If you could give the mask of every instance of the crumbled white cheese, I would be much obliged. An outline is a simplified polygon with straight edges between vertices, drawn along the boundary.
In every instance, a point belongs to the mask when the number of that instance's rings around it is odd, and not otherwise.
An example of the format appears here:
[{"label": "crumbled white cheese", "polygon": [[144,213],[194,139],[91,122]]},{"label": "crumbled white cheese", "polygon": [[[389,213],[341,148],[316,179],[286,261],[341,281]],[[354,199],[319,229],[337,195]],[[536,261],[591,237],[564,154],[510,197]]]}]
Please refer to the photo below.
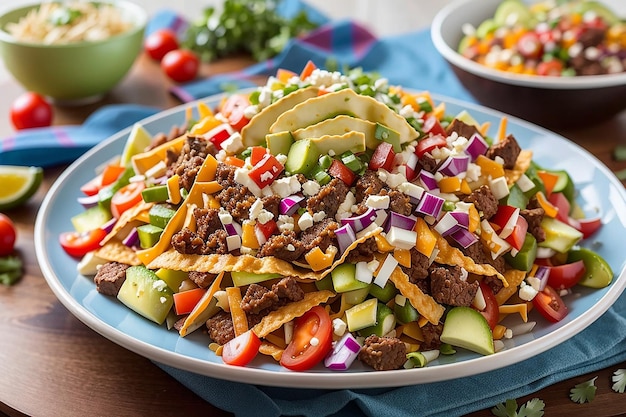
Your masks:
[{"label": "crumbled white cheese", "polygon": [[312,226],[313,226],[313,217],[307,212],[306,212],[302,214],[298,220],[298,224],[299,228],[303,231],[307,229]]},{"label": "crumbled white cheese", "polygon": [[478,181],[481,175],[481,167],[478,165],[474,163],[470,162],[466,171],[465,172],[465,179],[469,182],[473,182]]},{"label": "crumbled white cheese", "polygon": [[291,231],[295,230],[294,229],[294,221],[293,217],[286,215],[279,215],[277,222],[277,225],[280,232]]},{"label": "crumbled white cheese", "polygon": [[241,236],[237,235],[230,235],[226,237],[226,239],[227,247],[229,252],[240,248],[242,243]]},{"label": "crumbled white cheese", "polygon": [[262,194],[261,190],[255,182],[250,178],[249,174],[249,170],[242,168],[236,168],[234,176],[234,180],[239,184],[246,186],[249,190],[251,192],[257,197],[261,196]]},{"label": "crumbled white cheese", "polygon": [[537,291],[541,290],[540,289],[541,281],[539,278],[533,277],[527,277],[526,279],[526,283],[531,286],[531,287]]},{"label": "crumbled white cheese", "polygon": [[[393,173],[387,173],[386,177],[385,182],[388,186],[392,188],[396,188],[401,184],[407,182],[407,180],[406,176],[400,173],[395,174]],[[381,169],[379,169],[380,173]]]},{"label": "crumbled white cheese", "polygon": [[223,141],[220,145],[222,149],[231,154],[235,154],[241,151],[245,148],[242,139],[240,132],[233,132],[229,138]]},{"label": "crumbled white cheese", "polygon": [[285,164],[287,160],[287,155],[281,154],[279,154],[275,156],[276,159],[280,164],[285,165]]},{"label": "crumbled white cheese", "polygon": [[258,223],[264,224],[273,219],[274,217],[273,213],[270,212],[264,209],[262,209],[259,213],[256,219],[260,222]]},{"label": "crumbled white cheese", "polygon": [[295,250],[295,248],[293,244],[288,244],[286,247],[287,250],[291,252],[294,252]]},{"label": "crumbled white cheese", "polygon": [[312,196],[318,194],[321,187],[320,184],[315,181],[310,180],[302,184],[302,190],[305,196]]},{"label": "crumbled white cheese", "polygon": [[347,329],[347,323],[343,321],[343,320],[339,318],[336,318],[332,320],[333,333],[338,336],[343,336],[345,333]]},{"label": "crumbled white cheese", "polygon": [[168,300],[166,297],[162,296],[159,300],[160,300],[161,304],[165,304]]},{"label": "crumbled white cheese", "polygon": [[284,198],[297,193],[301,191],[301,185],[296,176],[290,176],[277,179],[271,184],[271,188],[274,194],[278,195],[282,198]]},{"label": "crumbled white cheese", "polygon": [[506,177],[502,176],[494,179],[489,179],[489,186],[491,190],[494,197],[499,200],[505,197],[509,194],[509,190],[507,182]]},{"label": "crumbled white cheese", "polygon": [[407,181],[402,183],[398,185],[397,190],[409,196],[412,200],[419,201],[422,197],[423,193],[425,192],[424,188],[420,186]]},{"label": "crumbled white cheese", "polygon": [[252,220],[256,220],[259,215],[263,209],[263,202],[259,199],[257,199],[251,206],[249,210],[249,219]]},{"label": "crumbled white cheese", "polygon": [[526,192],[532,190],[535,186],[534,182],[527,176],[523,173],[518,180],[516,182],[517,186],[518,185],[522,192]]},{"label": "crumbled white cheese", "polygon": [[154,289],[158,290],[159,291],[163,291],[166,287],[167,289],[167,284],[164,280],[160,279],[155,281],[154,281],[152,285]]},{"label": "crumbled white cheese", "polygon": [[337,219],[344,218],[345,218],[345,214],[351,215],[351,207],[356,203],[356,199],[354,195],[351,191],[349,191],[346,196],[345,200],[341,203],[338,209],[336,217]]},{"label": "crumbled white cheese", "polygon": [[366,206],[375,209],[385,209],[389,208],[390,201],[390,197],[387,195],[369,195],[365,201]]},{"label": "crumbled white cheese", "polygon": [[327,214],[323,211],[319,211],[319,212],[314,213],[312,217],[314,222],[319,222],[325,219],[326,215]]},{"label": "crumbled white cheese", "polygon": [[256,115],[259,111],[259,107],[256,105],[250,105],[244,109],[244,117],[248,119],[250,119]]},{"label": "crumbled white cheese", "polygon": [[520,283],[519,296],[520,298],[525,301],[532,301],[537,294],[539,292],[532,287],[532,286],[527,284],[523,281]]},{"label": "crumbled white cheese", "polygon": [[234,221],[231,214],[226,210],[222,207],[221,207],[218,213],[218,216],[220,220],[223,225],[230,224]]}]

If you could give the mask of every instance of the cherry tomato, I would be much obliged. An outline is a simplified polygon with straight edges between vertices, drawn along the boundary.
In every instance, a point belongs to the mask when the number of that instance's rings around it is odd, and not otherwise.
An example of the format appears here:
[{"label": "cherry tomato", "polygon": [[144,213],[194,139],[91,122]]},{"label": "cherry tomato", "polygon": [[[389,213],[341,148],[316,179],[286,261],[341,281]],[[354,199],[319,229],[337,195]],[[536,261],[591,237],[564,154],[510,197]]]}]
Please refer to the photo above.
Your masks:
[{"label": "cherry tomato", "polygon": [[16,229],[14,223],[5,215],[0,213],[0,256],[10,255],[13,252],[17,234],[16,233]]},{"label": "cherry tomato", "polygon": [[241,131],[246,124],[250,121],[245,115],[245,110],[251,104],[247,96],[239,94],[234,94],[227,98],[222,105],[220,109],[220,113],[227,118],[230,125],[238,131]]},{"label": "cherry tomato", "polygon": [[99,248],[101,240],[108,234],[105,230],[98,228],[87,232],[80,233],[75,231],[62,233],[59,238],[60,243],[62,247],[70,256],[77,257],[81,257],[90,252]]},{"label": "cherry tomato", "polygon": [[436,148],[444,147],[448,145],[445,137],[440,134],[438,134],[421,139],[416,146],[415,152],[420,159],[425,153],[430,152]]},{"label": "cherry tomato", "polygon": [[533,305],[540,313],[543,317],[552,322],[557,322],[563,319],[568,314],[568,309],[560,296],[553,288],[548,285],[547,284],[543,291],[539,292],[533,299]]},{"label": "cherry tomato", "polygon": [[111,200],[111,212],[114,217],[119,218],[122,214],[124,212],[142,201],[142,192],[145,188],[145,184],[142,182],[133,182],[123,187],[114,194]]},{"label": "cherry tomato", "polygon": [[227,342],[223,347],[222,354],[222,360],[227,364],[237,366],[244,366],[254,359],[258,352],[262,341],[259,338],[252,330],[249,330],[244,333]]},{"label": "cherry tomato", "polygon": [[10,110],[11,121],[16,129],[23,129],[50,126],[52,122],[53,112],[51,105],[46,100],[43,96],[33,92],[26,92],[18,97],[13,103]]},{"label": "cherry tomato", "polygon": [[179,45],[175,32],[169,29],[161,29],[152,33],[145,39],[144,46],[145,50],[151,58],[157,61],[161,61],[168,52],[178,49]]},{"label": "cherry tomato", "polygon": [[581,260],[578,261],[556,266],[549,267],[548,285],[558,290],[570,288],[577,284],[585,274],[586,270],[584,262]]},{"label": "cherry tomato", "polygon": [[370,159],[368,166],[370,170],[376,170],[382,168],[388,171],[392,170],[395,157],[395,153],[393,150],[393,145],[387,142],[381,142],[376,148]]},{"label": "cherry tomato", "polygon": [[332,347],[332,326],[330,317],[327,311],[321,306],[315,306],[302,316],[295,320],[293,339],[285,349],[280,360],[281,365],[291,370],[298,371],[304,371],[311,368],[323,360]]},{"label": "cherry tomato", "polygon": [[165,54],[161,61],[161,67],[168,77],[177,82],[184,82],[193,80],[197,75],[200,64],[199,60],[196,54],[191,51],[182,49],[176,49]]},{"label": "cherry tomato", "polygon": [[538,75],[547,76],[560,76],[563,70],[563,64],[559,60],[554,59],[547,61],[543,61],[538,64],[536,70]]},{"label": "cherry tomato", "polygon": [[499,319],[499,309],[498,304],[493,291],[490,286],[482,281],[478,282],[486,304],[486,306],[480,313],[484,316],[488,323],[492,331],[498,323]]}]

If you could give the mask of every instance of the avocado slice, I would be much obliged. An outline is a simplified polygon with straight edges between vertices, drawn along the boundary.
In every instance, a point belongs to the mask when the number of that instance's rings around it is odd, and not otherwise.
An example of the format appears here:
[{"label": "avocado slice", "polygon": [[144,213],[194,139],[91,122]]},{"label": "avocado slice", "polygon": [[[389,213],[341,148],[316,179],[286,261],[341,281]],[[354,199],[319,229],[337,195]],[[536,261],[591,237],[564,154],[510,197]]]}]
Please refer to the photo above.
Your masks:
[{"label": "avocado slice", "polygon": [[583,235],[580,231],[556,219],[548,217],[544,217],[540,225],[545,232],[546,237],[544,241],[538,243],[538,246],[551,248],[560,253],[566,253],[577,243],[582,239]]},{"label": "avocado slice", "polygon": [[305,139],[303,140],[297,141],[290,147],[285,165],[285,169],[292,174],[307,174],[316,166],[320,154],[315,143],[310,139]]},{"label": "avocado slice", "polygon": [[397,132],[400,136],[400,143],[410,142],[418,137],[418,132],[409,124],[407,120],[384,104],[369,96],[361,95],[350,89],[343,89],[338,91],[322,95],[308,100],[297,105],[279,116],[270,128],[270,132],[274,133],[282,131],[292,131],[312,125],[326,119],[341,115],[353,115],[357,118],[379,123]]},{"label": "avocado slice", "polygon": [[603,19],[607,23],[611,25],[619,23],[620,19],[614,12],[605,5],[597,1],[583,1],[578,4],[577,8],[577,12],[583,15],[587,12],[592,12]]},{"label": "avocado slice", "polygon": [[499,26],[511,25],[511,23],[523,25],[525,27],[531,27],[535,20],[531,11],[521,0],[505,0],[497,7],[493,20]]},{"label": "avocado slice", "polygon": [[117,296],[118,300],[137,313],[159,324],[163,323],[173,304],[173,293],[165,281],[161,279],[152,271],[143,266],[131,266],[126,271],[126,278]]},{"label": "avocado slice", "polygon": [[459,306],[461,307],[454,307],[448,311],[440,338],[441,342],[467,349],[480,354],[489,355],[495,352],[492,333],[486,318],[479,312],[470,307]]},{"label": "avocado slice", "polygon": [[307,100],[318,96],[318,87],[312,86],[297,90],[285,96],[281,99],[264,108],[252,118],[248,124],[241,131],[242,140],[245,147],[255,146],[264,144],[266,135],[270,127],[278,117],[278,116],[291,109],[298,104]]},{"label": "avocado slice", "polygon": [[328,135],[339,136],[351,132],[360,132],[364,134],[365,138],[365,144],[368,149],[375,149],[380,142],[375,136],[377,124],[374,122],[357,118],[347,115],[338,115],[332,118],[328,118],[309,126],[298,129],[292,132],[294,139],[299,140],[307,138],[318,138]]}]

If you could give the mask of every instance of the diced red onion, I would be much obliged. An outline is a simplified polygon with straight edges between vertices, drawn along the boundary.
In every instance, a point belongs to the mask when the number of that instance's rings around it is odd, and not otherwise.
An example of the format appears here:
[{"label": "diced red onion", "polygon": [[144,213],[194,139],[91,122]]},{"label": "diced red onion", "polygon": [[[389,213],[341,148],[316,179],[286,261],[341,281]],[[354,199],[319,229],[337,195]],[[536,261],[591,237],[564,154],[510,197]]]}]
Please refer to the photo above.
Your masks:
[{"label": "diced red onion", "polygon": [[118,219],[116,218],[112,218],[103,225],[100,228],[106,232],[109,233],[112,231]]},{"label": "diced red onion", "polygon": [[301,203],[304,199],[304,197],[299,195],[292,195],[282,199],[279,204],[279,210],[280,214],[285,215],[293,215],[299,208]]},{"label": "diced red onion", "polygon": [[442,236],[447,236],[452,234],[463,228],[459,223],[457,219],[452,215],[452,212],[445,212],[445,214],[441,217],[434,227],[435,231],[436,231]]},{"label": "diced red onion", "polygon": [[469,232],[466,228],[458,228],[455,232],[450,235],[456,242],[464,248],[467,248],[473,244],[478,241],[478,237],[473,233]]},{"label": "diced red onion", "polygon": [[86,209],[94,207],[98,204],[99,200],[99,196],[100,195],[96,194],[92,196],[88,196],[80,197],[76,200]]},{"label": "diced red onion", "polygon": [[470,157],[472,162],[480,155],[484,155],[488,149],[488,145],[481,135],[475,132],[469,140],[468,144],[465,149],[465,151]]},{"label": "diced red onion", "polygon": [[123,240],[124,245],[128,247],[133,247],[138,245],[139,243],[139,237],[137,229],[133,227],[130,232]]},{"label": "diced red onion", "polygon": [[434,190],[438,188],[438,184],[437,181],[432,173],[423,169],[422,169],[418,175],[418,179],[422,186],[428,191]]},{"label": "diced red onion", "polygon": [[455,218],[459,225],[464,228],[469,228],[469,215],[467,212],[461,211],[452,211],[448,213]]},{"label": "diced red onion", "polygon": [[241,227],[238,223],[234,222],[233,223],[225,224],[223,226],[224,230],[226,231],[229,236],[234,236],[236,235],[241,236],[242,232],[242,228]]},{"label": "diced red onion", "polygon": [[550,271],[549,267],[543,266],[538,266],[536,273],[535,271],[535,276],[539,281],[539,286],[538,290],[542,292],[545,288],[548,282],[549,274],[550,276]]},{"label": "diced red onion", "polygon": [[434,195],[430,193],[425,192],[423,195],[416,208],[416,212],[437,218],[439,215],[445,201],[443,198]]},{"label": "diced red onion", "polygon": [[367,211],[360,215],[341,219],[342,225],[350,225],[354,232],[358,232],[368,227],[375,221],[377,217],[377,213],[375,209],[368,207]]},{"label": "diced red onion", "polygon": [[407,216],[391,211],[390,211],[384,226],[384,230],[387,234],[392,227],[397,227],[406,230],[414,230],[416,222],[416,217],[412,216]]},{"label": "diced red onion", "polygon": [[335,234],[338,242],[339,247],[340,255],[344,253],[348,246],[349,246],[356,240],[356,236],[354,231],[350,225],[347,224],[335,230]]},{"label": "diced red onion", "polygon": [[467,171],[468,165],[471,158],[467,155],[455,155],[447,158],[441,165],[437,171],[448,176],[455,176],[459,174]]},{"label": "diced red onion", "polygon": [[411,153],[406,163],[406,168],[405,175],[408,181],[412,181],[417,175],[416,169],[418,164],[419,158],[415,153]]},{"label": "diced red onion", "polygon": [[351,333],[347,332],[340,340],[336,342],[334,346],[325,359],[324,363],[327,368],[334,370],[347,370],[355,360],[361,348],[361,346],[354,336]]}]

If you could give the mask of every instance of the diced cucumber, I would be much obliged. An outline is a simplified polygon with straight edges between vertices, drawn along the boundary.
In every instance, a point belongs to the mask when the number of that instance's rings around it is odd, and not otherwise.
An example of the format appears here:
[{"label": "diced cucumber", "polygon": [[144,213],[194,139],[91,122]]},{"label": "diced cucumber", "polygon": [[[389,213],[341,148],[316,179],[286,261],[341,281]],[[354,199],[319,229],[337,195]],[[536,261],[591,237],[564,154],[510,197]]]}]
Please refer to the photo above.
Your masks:
[{"label": "diced cucumber", "polygon": [[367,327],[359,330],[359,335],[365,337],[374,334],[380,337],[385,335],[395,328],[396,318],[394,314],[392,309],[386,305],[378,301],[376,317],[376,324]]},{"label": "diced cucumber", "polygon": [[315,143],[310,139],[303,139],[295,142],[290,148],[287,156],[287,160],[285,164],[285,168],[289,173],[294,174],[300,173],[305,175],[311,171],[317,164],[319,156],[319,152]]},{"label": "diced cucumber", "polygon": [[593,288],[604,288],[610,284],[614,275],[610,266],[605,259],[595,252],[589,249],[580,247],[581,248],[574,248],[569,251],[567,261],[568,263],[575,262],[579,260],[583,260],[585,267],[585,273],[583,277],[579,282],[580,285]]},{"label": "diced cucumber", "polygon": [[412,305],[408,299],[404,296],[398,293],[395,297],[394,310],[394,314],[396,317],[397,321],[403,324],[409,323],[418,320],[419,316],[418,312]]},{"label": "diced cucumber", "polygon": [[142,192],[142,198],[144,202],[165,202],[169,198],[169,194],[167,185],[158,185],[151,187],[145,188]]},{"label": "diced cucumber", "polygon": [[257,283],[273,279],[280,278],[281,276],[280,274],[272,273],[268,273],[260,274],[242,271],[231,271],[231,277],[235,286],[240,287],[248,285],[253,283]]},{"label": "diced cucumber", "polygon": [[366,287],[362,288],[343,293],[343,295],[345,302],[351,305],[355,305],[365,301],[369,293],[370,287]]},{"label": "diced cucumber", "polygon": [[110,220],[112,216],[109,210],[99,205],[97,205],[86,210],[72,217],[71,221],[76,231],[80,233],[90,231],[98,228]]},{"label": "diced cucumber", "polygon": [[377,321],[378,300],[374,298],[365,301],[352,307],[345,312],[348,328],[351,332],[363,329],[375,325]]},{"label": "diced cucumber", "polygon": [[566,253],[578,242],[582,239],[583,235],[581,232],[570,226],[556,219],[548,217],[544,217],[541,223],[541,226],[545,232],[546,239],[538,244],[541,247],[547,247],[561,253]]},{"label": "diced cucumber", "polygon": [[459,306],[461,307],[454,307],[448,311],[440,338],[441,342],[473,351],[480,354],[487,355],[494,353],[493,335],[486,319],[481,313],[470,307]]},{"label": "diced cucumber", "polygon": [[369,294],[375,297],[382,302],[385,303],[389,302],[397,293],[395,285],[389,280],[388,280],[383,288],[377,285],[371,285],[369,289]]},{"label": "diced cucumber", "polygon": [[344,264],[338,265],[331,273],[332,280],[335,291],[339,293],[365,288],[370,286],[370,284],[360,281],[356,279],[356,264],[345,263]]},{"label": "diced cucumber", "polygon": [[553,189],[553,192],[562,192],[567,199],[570,203],[570,204],[575,201],[575,187],[574,183],[566,170],[555,170],[550,172],[557,175],[558,179]]},{"label": "diced cucumber", "polygon": [[164,280],[173,292],[177,292],[181,284],[184,280],[188,279],[188,272],[176,270],[161,268],[154,273],[161,279]]},{"label": "diced cucumber", "polygon": [[267,146],[271,154],[275,156],[281,154],[288,155],[290,148],[294,142],[294,139],[292,135],[289,131],[283,131],[285,132],[280,132],[266,135],[266,140]]},{"label": "diced cucumber", "polygon": [[537,250],[537,242],[533,234],[527,233],[522,247],[514,257],[508,251],[505,255],[505,260],[509,265],[515,269],[528,272],[530,271],[536,258]]},{"label": "diced cucumber", "polygon": [[175,215],[176,211],[164,205],[160,204],[155,204],[157,205],[152,206],[148,213],[149,215],[150,224],[165,229],[165,228],[172,217]]},{"label": "diced cucumber", "polygon": [[126,271],[126,278],[120,289],[117,298],[125,305],[137,313],[159,324],[163,323],[173,304],[173,294],[166,282],[161,279],[152,271],[143,266],[131,266]]},{"label": "diced cucumber", "polygon": [[163,232],[163,228],[150,224],[144,224],[137,227],[137,231],[141,248],[146,249],[153,247],[159,240],[161,235]]}]

